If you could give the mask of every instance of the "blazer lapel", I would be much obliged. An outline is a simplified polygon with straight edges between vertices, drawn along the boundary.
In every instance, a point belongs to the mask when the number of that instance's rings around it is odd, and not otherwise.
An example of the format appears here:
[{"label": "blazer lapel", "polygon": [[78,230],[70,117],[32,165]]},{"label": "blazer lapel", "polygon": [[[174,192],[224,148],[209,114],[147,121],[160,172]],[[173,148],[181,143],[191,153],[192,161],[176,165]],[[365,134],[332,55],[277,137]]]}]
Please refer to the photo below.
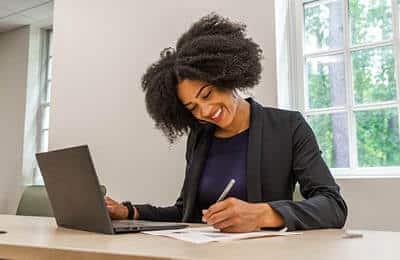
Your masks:
[{"label": "blazer lapel", "polygon": [[251,107],[250,123],[249,134],[248,146],[247,159],[247,200],[250,202],[262,202],[261,177],[261,168],[260,170],[261,162],[261,151],[263,128],[263,124],[262,107],[257,103],[250,98],[247,99],[250,103]]},{"label": "blazer lapel", "polygon": [[197,139],[194,150],[192,156],[190,165],[190,169],[188,173],[187,182],[183,185],[185,186],[184,195],[186,204],[184,208],[183,218],[183,222],[187,222],[192,215],[195,204],[198,187],[200,177],[207,159],[208,153],[213,135],[215,130],[215,127],[211,125],[207,125],[205,128],[204,133]]}]

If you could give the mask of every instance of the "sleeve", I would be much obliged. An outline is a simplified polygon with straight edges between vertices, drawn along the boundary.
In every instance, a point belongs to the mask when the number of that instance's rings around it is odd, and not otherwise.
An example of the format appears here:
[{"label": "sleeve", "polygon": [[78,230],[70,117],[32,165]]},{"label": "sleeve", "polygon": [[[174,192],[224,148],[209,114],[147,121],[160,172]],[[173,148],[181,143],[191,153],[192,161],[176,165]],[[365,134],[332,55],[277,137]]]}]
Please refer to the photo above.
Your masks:
[{"label": "sleeve", "polygon": [[347,207],[345,202],[340,193],[340,189],[331,174],[329,169],[323,160],[315,137],[312,130],[301,114],[298,112],[294,114],[296,118],[294,121],[292,135],[293,145],[293,153],[292,170],[300,186],[301,195],[306,199],[303,201],[295,201],[285,200],[269,202],[270,205],[282,216],[289,231],[323,228],[340,228],[344,226],[347,215]]},{"label": "sleeve", "polygon": [[162,221],[177,222],[181,222],[182,220],[183,205],[182,196],[182,192],[173,206],[165,207],[159,207],[153,206],[149,204],[142,204],[134,205],[137,209],[139,213],[139,219],[141,220]]},{"label": "sleeve", "polygon": [[[184,188],[183,186],[180,195],[173,206],[163,207],[158,207],[148,204],[137,204],[133,206],[139,211],[139,220],[163,221],[177,222],[181,222],[183,217],[183,200]],[[186,150],[186,173],[187,175],[189,164],[189,160],[191,157],[191,153],[194,143],[195,134],[191,132],[188,137],[187,141]]]}]

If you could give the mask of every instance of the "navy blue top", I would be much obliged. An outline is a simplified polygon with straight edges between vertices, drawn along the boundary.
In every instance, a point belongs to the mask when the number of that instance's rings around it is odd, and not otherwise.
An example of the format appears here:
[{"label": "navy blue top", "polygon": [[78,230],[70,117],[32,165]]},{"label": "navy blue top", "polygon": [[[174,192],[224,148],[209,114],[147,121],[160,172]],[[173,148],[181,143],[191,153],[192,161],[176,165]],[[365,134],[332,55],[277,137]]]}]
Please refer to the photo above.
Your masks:
[{"label": "navy blue top", "polygon": [[199,184],[197,198],[197,203],[200,209],[206,209],[216,202],[230,180],[231,179],[235,179],[235,184],[226,197],[234,197],[246,201],[247,197],[246,171],[247,161],[248,133],[248,129],[234,136],[227,138],[223,138],[213,137],[208,155]]}]

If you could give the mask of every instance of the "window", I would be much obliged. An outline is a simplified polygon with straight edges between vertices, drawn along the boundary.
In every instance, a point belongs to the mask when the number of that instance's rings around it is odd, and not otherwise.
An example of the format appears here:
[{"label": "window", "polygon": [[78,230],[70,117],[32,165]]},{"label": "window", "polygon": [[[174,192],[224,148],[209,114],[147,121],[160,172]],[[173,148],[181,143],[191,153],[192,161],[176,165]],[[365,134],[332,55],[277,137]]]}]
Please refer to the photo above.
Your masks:
[{"label": "window", "polygon": [[400,176],[399,84],[400,41],[399,16],[400,0],[294,0],[294,39],[298,39],[292,51],[296,54],[294,78],[300,84],[296,99],[296,107],[304,113],[316,136],[324,159],[335,175],[395,175]]},{"label": "window", "polygon": [[52,72],[53,52],[52,43],[53,37],[53,33],[50,29],[47,33],[47,56],[44,89],[41,99],[41,111],[42,116],[41,121],[41,133],[40,152],[44,152],[48,150],[48,138],[49,126],[50,104],[51,91],[52,81]]},{"label": "window", "polygon": [[[53,34],[52,30],[46,30],[44,34],[45,38],[43,46],[43,52],[44,54],[42,66],[42,78],[40,104],[40,110],[37,123],[39,131],[38,142],[38,152],[44,152],[48,151],[49,128],[50,110],[50,103],[52,83],[52,73],[53,51]],[[39,168],[40,167],[36,167],[36,169],[33,180],[35,184],[42,184],[43,182]]]}]

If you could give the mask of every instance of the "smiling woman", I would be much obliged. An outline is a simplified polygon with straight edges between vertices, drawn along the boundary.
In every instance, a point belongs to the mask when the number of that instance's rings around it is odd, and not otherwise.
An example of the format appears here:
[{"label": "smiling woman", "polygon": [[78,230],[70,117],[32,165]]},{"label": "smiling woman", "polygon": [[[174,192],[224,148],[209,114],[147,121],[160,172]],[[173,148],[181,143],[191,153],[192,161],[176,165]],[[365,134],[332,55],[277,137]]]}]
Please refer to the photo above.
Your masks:
[{"label": "smiling woman", "polygon": [[[215,14],[211,14],[200,19],[179,39],[175,50],[168,48],[162,51],[160,60],[149,67],[143,77],[142,83],[148,112],[171,143],[185,133],[189,134],[187,143],[185,180],[180,196],[174,205],[169,207],[157,207],[147,204],[134,206],[129,202],[119,203],[107,197],[106,202],[112,219],[138,219],[164,221],[205,222],[225,232],[248,232],[263,228],[281,228],[285,226],[290,230],[320,228],[338,228],[344,225],[347,214],[346,204],[340,194],[339,189],[321,156],[319,149],[312,131],[300,113],[264,107],[251,99],[244,99],[238,94],[238,90],[245,90],[253,87],[259,82],[261,70],[260,60],[262,51],[257,44],[245,35],[245,25],[232,22]],[[235,184],[228,194],[228,198],[222,201],[216,202],[224,187],[231,179],[235,179]],[[305,201],[293,202],[293,190],[298,181]]]}]

